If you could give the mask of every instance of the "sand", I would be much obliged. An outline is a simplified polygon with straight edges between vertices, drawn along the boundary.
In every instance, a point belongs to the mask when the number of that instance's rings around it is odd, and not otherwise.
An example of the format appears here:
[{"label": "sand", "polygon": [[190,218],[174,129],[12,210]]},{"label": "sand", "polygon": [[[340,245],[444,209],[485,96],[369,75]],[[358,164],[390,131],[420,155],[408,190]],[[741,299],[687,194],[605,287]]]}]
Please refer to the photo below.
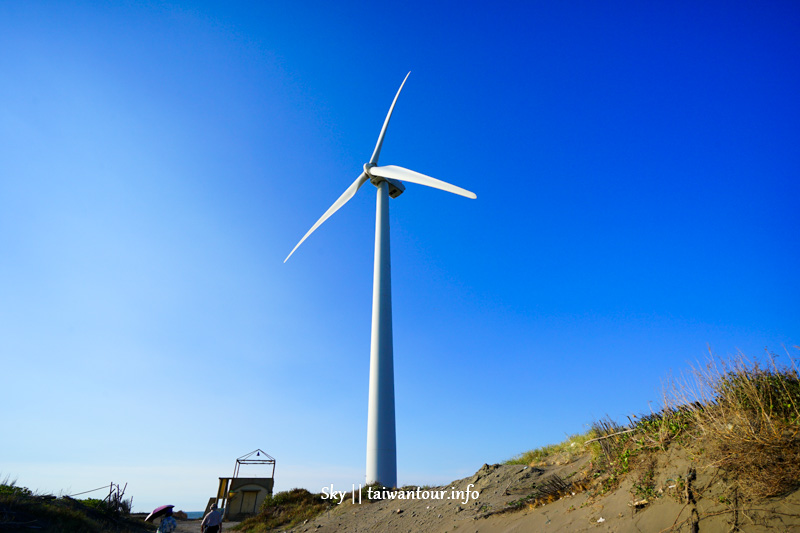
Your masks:
[{"label": "sand", "polygon": [[[567,465],[520,466],[516,465],[485,465],[472,476],[435,489],[452,496],[452,491],[478,491],[478,498],[467,502],[457,499],[412,499],[353,504],[348,500],[316,519],[295,527],[292,532],[346,533],[364,532],[503,533],[541,531],[565,532],[600,531],[657,533],[671,531],[727,532],[732,531],[800,531],[800,490],[756,503],[742,503],[731,500],[730,485],[719,470],[694,464],[684,451],[679,450],[660,457],[656,472],[656,494],[647,501],[635,497],[636,472],[631,472],[613,492],[599,495],[597,489],[601,481],[585,477],[586,483],[573,494],[571,490],[535,508],[525,505],[522,510],[508,511],[512,503],[526,497],[549,476],[556,474],[565,479],[580,480],[589,470],[589,456],[584,456]],[[684,482],[676,482],[679,476]]]},{"label": "sand", "polygon": [[[178,526],[176,533],[201,533],[200,525],[202,521],[200,518],[196,520],[177,520]],[[223,532],[228,531],[230,527],[234,526],[239,524],[239,522],[223,522]]]},{"label": "sand", "polygon": [[[369,502],[353,503],[350,497],[315,519],[293,527],[292,532],[346,533],[379,532],[473,533],[574,532],[588,531],[632,533],[701,532],[800,532],[800,488],[780,496],[755,502],[740,501],[724,472],[693,457],[683,448],[675,447],[658,456],[654,471],[654,492],[648,497],[637,496],[636,483],[641,473],[635,465],[615,490],[604,493],[600,490],[604,479],[591,477],[591,457],[587,454],[570,459],[566,464],[510,465],[484,465],[473,475],[441,487],[406,489],[405,498]],[[549,498],[529,504],[529,497],[554,476],[570,481],[569,488]],[[200,520],[178,521],[180,533],[200,533]],[[225,522],[223,531],[230,531],[235,522]],[[524,505],[513,505],[524,500]]]}]

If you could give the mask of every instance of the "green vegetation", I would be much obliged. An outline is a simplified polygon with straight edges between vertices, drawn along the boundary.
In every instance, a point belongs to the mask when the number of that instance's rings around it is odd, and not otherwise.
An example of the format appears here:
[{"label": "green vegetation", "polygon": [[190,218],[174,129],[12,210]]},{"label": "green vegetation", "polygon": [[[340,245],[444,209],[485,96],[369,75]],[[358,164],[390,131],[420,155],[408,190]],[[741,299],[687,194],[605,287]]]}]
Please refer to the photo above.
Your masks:
[{"label": "green vegetation", "polygon": [[261,506],[259,514],[247,519],[233,529],[253,533],[263,533],[278,528],[293,527],[315,517],[330,508],[332,504],[329,499],[323,499],[321,494],[313,494],[303,488],[296,488],[289,491],[280,492],[264,500]]},{"label": "green vegetation", "polygon": [[657,496],[655,484],[655,470],[656,462],[655,458],[651,457],[643,462],[643,468],[633,483],[631,492],[638,500],[648,500]]},{"label": "green vegetation", "polygon": [[[639,501],[656,497],[654,478],[657,454],[673,446],[685,448],[695,457],[724,470],[740,494],[751,500],[782,494],[800,485],[800,382],[796,366],[791,358],[789,366],[779,366],[775,354],[769,354],[766,365],[751,361],[740,355],[727,363],[713,358],[703,369],[693,369],[687,377],[675,382],[665,394],[665,407],[661,412],[633,418],[626,427],[607,419],[595,422],[589,432],[571,437],[561,443],[529,451],[505,463],[526,465],[564,464],[585,453],[592,453],[592,488],[600,494],[615,489],[626,475],[634,473],[631,493]],[[587,486],[580,480],[574,480],[578,490]],[[533,495],[525,501],[533,503]]]},{"label": "green vegetation", "polygon": [[544,464],[565,464],[571,462],[575,457],[585,454],[585,443],[596,436],[596,430],[592,429],[583,434],[578,434],[570,436],[562,443],[549,445],[525,452],[505,462],[505,464],[512,464],[529,465],[534,466]]},{"label": "green vegetation", "polygon": [[16,485],[16,480],[10,480],[7,476],[0,484],[0,497],[4,497],[4,499],[21,498],[32,496],[32,491],[25,487],[20,487]]},{"label": "green vegetation", "polygon": [[28,531],[90,533],[110,532],[125,533],[142,533],[154,530],[156,528],[127,516],[130,509],[130,501],[125,501],[121,509],[109,509],[107,502],[93,499],[78,500],[67,497],[58,498],[52,495],[37,494],[25,487],[17,486],[15,481],[11,481],[6,477],[0,484],[0,529],[4,532]]},{"label": "green vegetation", "polygon": [[703,370],[695,370],[690,379],[672,388],[674,401],[690,401],[688,410],[692,413],[696,436],[705,438],[709,445],[707,451],[710,461],[729,472],[739,481],[738,488],[747,499],[774,496],[785,492],[800,484],[800,380],[795,362],[789,357],[789,366],[778,366],[776,355],[770,353],[766,365],[750,361],[741,355],[728,363],[712,360]]}]

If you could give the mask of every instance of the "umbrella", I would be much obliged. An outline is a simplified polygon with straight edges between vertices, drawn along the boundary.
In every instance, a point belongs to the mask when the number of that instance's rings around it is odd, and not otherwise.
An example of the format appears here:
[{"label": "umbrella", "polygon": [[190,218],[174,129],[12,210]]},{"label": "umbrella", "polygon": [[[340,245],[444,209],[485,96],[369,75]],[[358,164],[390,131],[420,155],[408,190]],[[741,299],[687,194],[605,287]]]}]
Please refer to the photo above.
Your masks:
[{"label": "umbrella", "polygon": [[145,519],[145,521],[149,521],[162,516],[173,509],[175,505],[165,505],[155,508]]}]

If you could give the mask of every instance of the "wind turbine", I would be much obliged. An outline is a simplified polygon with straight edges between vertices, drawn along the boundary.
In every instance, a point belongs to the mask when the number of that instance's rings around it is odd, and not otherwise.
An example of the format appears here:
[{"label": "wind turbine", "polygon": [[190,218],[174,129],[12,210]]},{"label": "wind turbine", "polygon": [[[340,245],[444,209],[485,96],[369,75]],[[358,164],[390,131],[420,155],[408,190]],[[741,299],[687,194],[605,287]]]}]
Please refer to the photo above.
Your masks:
[{"label": "wind turbine", "polygon": [[401,180],[431,187],[474,199],[477,195],[464,189],[402,167],[392,165],[377,166],[380,153],[389,122],[397,100],[410,72],[403,81],[392,103],[381,130],[373,153],[368,163],[364,164],[362,173],[318,220],[297,244],[284,261],[284,264],[303,242],[326,220],[351,199],[362,185],[368,181],[377,187],[377,205],[374,268],[368,415],[366,483],[378,482],[385,487],[395,487],[397,479],[392,327],[389,231],[389,197],[396,198],[404,192],[405,188]]}]

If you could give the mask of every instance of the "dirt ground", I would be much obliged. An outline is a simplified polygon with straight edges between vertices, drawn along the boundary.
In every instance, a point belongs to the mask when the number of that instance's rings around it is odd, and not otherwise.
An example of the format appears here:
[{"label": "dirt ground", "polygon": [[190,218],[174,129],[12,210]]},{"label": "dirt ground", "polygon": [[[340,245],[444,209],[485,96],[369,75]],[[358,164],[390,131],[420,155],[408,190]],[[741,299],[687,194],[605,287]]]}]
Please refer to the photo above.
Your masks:
[{"label": "dirt ground", "polygon": [[[765,531],[800,532],[800,490],[778,497],[755,503],[740,502],[718,469],[701,467],[684,453],[676,452],[661,457],[655,471],[653,494],[646,498],[636,497],[637,474],[633,470],[615,490],[600,496],[598,489],[603,479],[588,479],[589,457],[584,456],[567,465],[522,466],[516,465],[485,465],[473,475],[441,487],[428,489],[427,498],[413,498],[354,503],[348,499],[316,519],[295,527],[292,532],[347,533],[363,532],[502,533],[541,531],[565,532],[598,531],[662,533],[669,531],[727,532],[732,531],[760,532]],[[570,482],[569,489],[537,502],[519,505],[513,510],[513,503],[527,498],[554,475]],[[444,498],[431,498],[434,489]],[[476,498],[465,498],[467,490]]]},{"label": "dirt ground", "polygon": [[[202,520],[198,519],[196,520],[177,520],[178,528],[176,529],[176,533],[200,533],[201,530],[200,527]],[[238,525],[239,522],[224,522],[222,530],[223,532],[231,530],[229,528],[235,525]]]}]

